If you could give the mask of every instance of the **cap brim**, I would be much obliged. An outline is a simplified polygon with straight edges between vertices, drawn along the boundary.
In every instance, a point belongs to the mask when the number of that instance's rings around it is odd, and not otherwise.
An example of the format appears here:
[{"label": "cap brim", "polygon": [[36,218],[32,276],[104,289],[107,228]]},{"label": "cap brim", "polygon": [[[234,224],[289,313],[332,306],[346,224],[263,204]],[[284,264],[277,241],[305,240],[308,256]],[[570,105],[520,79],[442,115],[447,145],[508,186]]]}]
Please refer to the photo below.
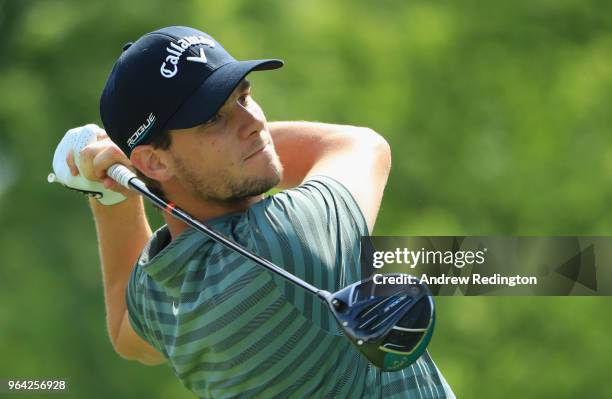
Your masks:
[{"label": "cap brim", "polygon": [[168,120],[164,126],[165,129],[184,129],[196,126],[207,121],[215,115],[229,97],[238,84],[252,71],[277,69],[283,66],[283,61],[274,59],[256,60],[231,62],[220,67],[210,75],[198,89],[185,101],[174,115]]}]

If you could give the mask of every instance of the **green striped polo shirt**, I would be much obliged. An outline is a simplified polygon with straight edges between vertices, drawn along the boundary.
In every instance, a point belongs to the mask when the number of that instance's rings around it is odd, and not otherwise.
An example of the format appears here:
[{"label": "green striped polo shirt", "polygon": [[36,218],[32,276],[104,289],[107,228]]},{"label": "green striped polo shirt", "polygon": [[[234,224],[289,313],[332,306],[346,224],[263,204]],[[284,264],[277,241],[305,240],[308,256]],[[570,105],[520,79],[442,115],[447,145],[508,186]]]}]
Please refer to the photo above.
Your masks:
[{"label": "green striped polo shirt", "polygon": [[[171,241],[168,229],[164,226],[156,232],[143,251],[131,275],[126,294],[130,322],[136,332],[165,356],[174,372],[184,385],[201,398],[361,398],[454,398],[448,385],[428,354],[423,355],[417,362],[400,372],[383,372],[372,366],[343,335],[323,301],[190,228]],[[317,176],[297,187],[266,198],[244,212],[225,215],[206,222],[215,230],[317,287],[330,291],[335,291],[360,279],[359,254],[360,237],[368,234],[366,223],[356,202],[344,186],[329,177]]]}]

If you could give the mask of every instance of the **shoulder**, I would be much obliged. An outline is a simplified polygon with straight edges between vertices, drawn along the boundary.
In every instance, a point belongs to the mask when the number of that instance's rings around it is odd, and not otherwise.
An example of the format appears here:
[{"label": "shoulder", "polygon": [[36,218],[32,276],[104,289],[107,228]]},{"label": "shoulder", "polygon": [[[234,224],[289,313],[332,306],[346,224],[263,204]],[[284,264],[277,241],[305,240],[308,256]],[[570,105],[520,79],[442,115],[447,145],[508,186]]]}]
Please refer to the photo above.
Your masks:
[{"label": "shoulder", "polygon": [[362,235],[368,235],[368,230],[364,216],[354,197],[345,186],[334,178],[322,175],[317,175],[309,178],[298,187],[282,191],[256,204],[249,209],[246,216],[252,223],[281,222],[301,225],[326,223],[341,224],[351,224]]}]

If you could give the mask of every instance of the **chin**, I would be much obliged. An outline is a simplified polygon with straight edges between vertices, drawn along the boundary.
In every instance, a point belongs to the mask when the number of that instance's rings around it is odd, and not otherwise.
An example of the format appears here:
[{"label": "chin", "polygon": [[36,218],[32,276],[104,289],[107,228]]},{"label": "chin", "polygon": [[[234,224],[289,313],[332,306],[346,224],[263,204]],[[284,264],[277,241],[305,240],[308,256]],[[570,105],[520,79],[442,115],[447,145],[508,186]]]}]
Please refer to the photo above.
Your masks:
[{"label": "chin", "polygon": [[262,157],[263,164],[261,168],[255,167],[248,171],[250,175],[254,178],[261,177],[263,180],[270,181],[272,185],[270,188],[275,187],[280,181],[282,177],[283,173],[283,168],[279,158],[275,151],[272,149],[267,155],[266,157]]},{"label": "chin", "polygon": [[227,190],[230,194],[222,200],[229,202],[238,202],[255,196],[262,195],[279,184],[283,174],[283,168],[276,153],[273,149],[261,153],[255,158],[251,159],[248,166],[244,165],[242,175],[235,179],[227,179]]},{"label": "chin", "polygon": [[[263,194],[275,187],[280,183],[282,176],[282,168],[275,167],[271,167],[264,173],[249,178],[250,182],[252,182],[253,191],[258,191],[253,193],[253,195],[258,195]],[[259,187],[256,190],[255,187]]]},{"label": "chin", "polygon": [[281,180],[282,174],[282,167],[279,162],[277,166],[273,163],[263,170],[251,170],[249,174],[233,182],[228,182],[228,190],[231,194],[223,200],[227,202],[239,202],[252,197],[264,194],[271,189],[277,186]]}]

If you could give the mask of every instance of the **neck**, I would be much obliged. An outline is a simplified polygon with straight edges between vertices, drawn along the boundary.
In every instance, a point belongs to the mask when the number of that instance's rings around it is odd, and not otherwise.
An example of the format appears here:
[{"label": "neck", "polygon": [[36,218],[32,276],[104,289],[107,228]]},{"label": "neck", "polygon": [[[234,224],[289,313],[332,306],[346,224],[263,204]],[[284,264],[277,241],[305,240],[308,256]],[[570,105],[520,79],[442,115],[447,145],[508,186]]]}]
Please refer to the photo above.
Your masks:
[{"label": "neck", "polygon": [[[208,220],[228,214],[246,211],[252,205],[262,200],[264,196],[263,194],[247,198],[242,201],[234,203],[223,203],[204,201],[193,201],[190,203],[182,203],[177,206],[186,212],[193,218],[201,222],[205,222]],[[189,225],[171,215],[164,212],[164,219],[168,227],[170,233],[173,240],[185,230]]]}]

